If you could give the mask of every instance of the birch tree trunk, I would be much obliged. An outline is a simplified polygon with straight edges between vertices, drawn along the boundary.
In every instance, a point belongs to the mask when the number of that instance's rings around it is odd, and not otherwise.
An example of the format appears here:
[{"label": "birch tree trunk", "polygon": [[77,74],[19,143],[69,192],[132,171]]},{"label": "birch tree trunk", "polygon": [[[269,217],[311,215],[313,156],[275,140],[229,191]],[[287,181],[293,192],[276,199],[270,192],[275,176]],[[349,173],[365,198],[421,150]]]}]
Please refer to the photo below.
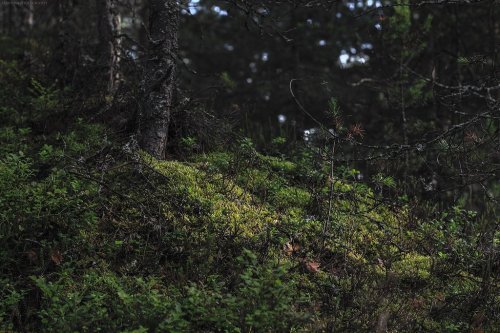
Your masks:
[{"label": "birch tree trunk", "polygon": [[99,38],[99,54],[98,59],[100,67],[102,68],[103,82],[105,86],[107,94],[111,94],[114,90],[116,83],[117,76],[116,78],[119,55],[116,36],[119,32],[119,21],[114,2],[116,0],[96,0],[97,19],[97,23]]},{"label": "birch tree trunk", "polygon": [[149,0],[149,41],[141,87],[142,100],[138,127],[139,133],[139,146],[157,159],[164,159],[171,113],[175,84],[174,80],[176,71],[175,58],[178,46],[179,7],[176,0]]}]

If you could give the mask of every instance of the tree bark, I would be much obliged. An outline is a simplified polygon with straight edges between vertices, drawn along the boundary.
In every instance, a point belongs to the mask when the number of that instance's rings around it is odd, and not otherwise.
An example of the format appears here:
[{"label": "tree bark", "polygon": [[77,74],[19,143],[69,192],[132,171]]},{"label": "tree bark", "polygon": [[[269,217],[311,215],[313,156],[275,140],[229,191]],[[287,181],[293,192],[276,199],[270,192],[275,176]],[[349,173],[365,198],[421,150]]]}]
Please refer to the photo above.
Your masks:
[{"label": "tree bark", "polygon": [[58,81],[61,86],[69,85],[73,82],[75,70],[74,65],[75,62],[71,51],[74,51],[74,46],[71,42],[78,38],[73,34],[74,30],[71,25],[72,15],[76,5],[71,1],[60,1],[58,2],[54,2],[54,10],[55,24],[53,28],[57,35],[57,42],[54,49],[50,65],[47,73]]},{"label": "tree bark", "polygon": [[116,10],[114,0],[96,0],[97,19],[97,23],[99,38],[99,48],[98,63],[100,68],[102,68],[103,81],[106,94],[110,94],[114,91],[116,84],[116,72],[119,58],[118,47],[116,36],[119,31],[119,19]]},{"label": "tree bark", "polygon": [[175,84],[174,80],[176,71],[175,57],[178,47],[179,8],[176,0],[149,0],[149,42],[141,87],[142,99],[138,125],[139,135],[139,143],[142,149],[159,159],[164,159],[171,113]]},{"label": "tree bark", "polygon": [[32,29],[33,31],[34,21],[34,7],[33,0],[30,0],[28,4],[27,13],[27,19],[26,17],[28,28],[28,33],[31,34]]}]

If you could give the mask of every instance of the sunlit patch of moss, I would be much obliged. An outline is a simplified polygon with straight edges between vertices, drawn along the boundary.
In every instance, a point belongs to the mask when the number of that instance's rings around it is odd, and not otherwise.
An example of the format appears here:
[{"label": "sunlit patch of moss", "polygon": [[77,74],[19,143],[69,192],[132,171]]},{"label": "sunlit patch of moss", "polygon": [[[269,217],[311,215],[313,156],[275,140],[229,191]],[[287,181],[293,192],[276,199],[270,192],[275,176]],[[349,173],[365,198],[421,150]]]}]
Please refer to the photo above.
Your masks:
[{"label": "sunlit patch of moss", "polygon": [[214,203],[214,210],[212,214],[213,220],[217,222],[222,223],[230,228],[228,232],[235,236],[253,237],[259,234],[265,226],[274,223],[276,216],[266,209],[261,209],[247,202],[236,202],[224,200],[219,200]]},{"label": "sunlit patch of moss", "polygon": [[188,164],[176,161],[167,161],[169,160],[162,161],[158,160],[143,152],[141,154],[143,159],[145,163],[152,167],[165,176],[169,178],[171,177],[182,182],[192,182],[196,181],[196,178],[199,173],[197,169],[190,166]]},{"label": "sunlit patch of moss", "polygon": [[354,250],[350,251],[348,251],[346,256],[347,256],[348,259],[354,263],[359,265],[360,264],[367,264],[368,261],[366,259],[361,253],[359,253]]},{"label": "sunlit patch of moss", "polygon": [[290,161],[289,161],[275,157],[265,156],[261,156],[262,160],[268,164],[272,169],[272,170],[288,174],[294,172],[296,169],[296,164]]},{"label": "sunlit patch of moss", "polygon": [[278,208],[283,208],[292,207],[301,209],[306,208],[309,203],[311,199],[311,194],[307,191],[303,189],[296,187],[285,187],[278,190],[274,193],[272,201]]},{"label": "sunlit patch of moss", "polygon": [[420,279],[424,280],[429,278],[431,273],[430,271],[432,262],[432,258],[416,253],[406,253],[400,260],[393,263],[391,269],[395,274],[401,278],[408,279]]},{"label": "sunlit patch of moss", "polygon": [[[144,154],[144,160],[153,168],[170,180],[173,186],[185,192],[190,198],[208,204],[210,208],[209,218],[213,224],[225,226],[225,231],[234,236],[252,237],[259,234],[265,226],[275,221],[277,217],[265,207],[257,203],[250,193],[219,174],[209,174],[193,165],[176,161],[159,161]],[[199,217],[185,214],[179,218],[186,223],[196,223]],[[169,214],[168,208],[166,214],[170,218],[178,217],[178,214]]]}]

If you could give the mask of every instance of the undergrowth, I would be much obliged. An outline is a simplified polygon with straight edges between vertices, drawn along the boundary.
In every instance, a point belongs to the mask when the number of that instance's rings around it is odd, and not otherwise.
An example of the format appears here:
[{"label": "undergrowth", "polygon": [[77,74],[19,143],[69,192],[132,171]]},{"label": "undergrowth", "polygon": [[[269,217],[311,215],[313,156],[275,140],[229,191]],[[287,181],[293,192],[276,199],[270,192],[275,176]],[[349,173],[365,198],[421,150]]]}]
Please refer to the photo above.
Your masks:
[{"label": "undergrowth", "polygon": [[[116,140],[106,127],[81,118],[74,120],[63,129],[46,129],[50,116],[71,112],[67,94],[40,82],[21,71],[14,62],[1,61],[0,66],[0,101],[0,278],[0,331],[44,332],[372,332],[380,318],[387,318],[391,332],[493,332],[498,330],[498,283],[484,274],[485,267],[495,262],[494,245],[485,242],[484,232],[492,232],[476,213],[458,206],[423,219],[406,204],[384,201],[371,184],[357,180],[350,166],[337,166],[334,170],[309,147],[298,147],[293,155],[282,154],[262,155],[247,138],[224,150],[195,154],[180,160],[159,161],[135,149],[132,144]],[[388,176],[381,176],[377,186],[390,188],[398,185]]]}]

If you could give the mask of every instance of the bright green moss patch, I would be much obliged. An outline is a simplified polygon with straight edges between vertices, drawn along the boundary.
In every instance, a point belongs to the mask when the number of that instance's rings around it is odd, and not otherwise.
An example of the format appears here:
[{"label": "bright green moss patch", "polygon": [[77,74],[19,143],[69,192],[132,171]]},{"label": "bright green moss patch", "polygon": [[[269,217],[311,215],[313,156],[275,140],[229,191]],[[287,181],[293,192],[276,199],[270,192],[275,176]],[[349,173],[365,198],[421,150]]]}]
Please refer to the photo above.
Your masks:
[{"label": "bright green moss patch", "polygon": [[[191,164],[172,161],[159,161],[146,157],[146,160],[148,164],[168,179],[173,188],[173,192],[180,191],[184,192],[193,199],[206,203],[210,208],[209,223],[226,226],[228,228],[226,232],[240,236],[251,237],[260,233],[267,225],[276,221],[276,215],[263,206],[256,201],[249,192],[247,192],[230,180],[225,179],[221,174],[208,173]],[[195,216],[187,217],[186,215],[185,220],[193,223],[198,218]],[[175,209],[175,207],[170,207],[170,209]]]},{"label": "bright green moss patch", "polygon": [[403,279],[416,279],[425,280],[429,278],[431,274],[430,270],[432,262],[430,257],[422,255],[415,253],[408,253],[403,256],[399,261],[392,263],[391,270],[399,277]]},{"label": "bright green moss patch", "polygon": [[280,208],[287,208],[291,207],[298,208],[305,208],[310,202],[311,198],[311,194],[307,191],[303,189],[296,187],[286,187],[278,190],[274,193],[272,200],[275,205]]}]

